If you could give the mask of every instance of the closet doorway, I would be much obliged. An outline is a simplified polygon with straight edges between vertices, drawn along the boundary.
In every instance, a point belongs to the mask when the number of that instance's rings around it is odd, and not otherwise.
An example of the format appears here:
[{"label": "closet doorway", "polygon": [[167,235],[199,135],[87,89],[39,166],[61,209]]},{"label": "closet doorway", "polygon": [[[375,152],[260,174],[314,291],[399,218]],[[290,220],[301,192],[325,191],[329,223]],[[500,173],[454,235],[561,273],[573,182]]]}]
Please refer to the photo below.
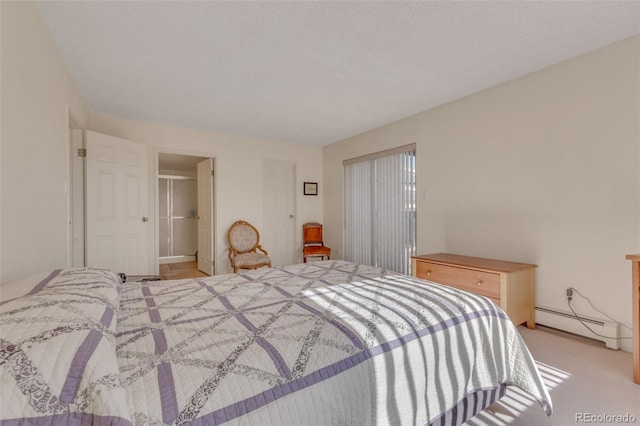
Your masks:
[{"label": "closet doorway", "polygon": [[196,156],[160,152],[158,156],[158,260],[160,267],[160,273],[170,279],[191,278],[215,273],[213,241],[214,237],[215,223],[213,171],[214,159]]}]

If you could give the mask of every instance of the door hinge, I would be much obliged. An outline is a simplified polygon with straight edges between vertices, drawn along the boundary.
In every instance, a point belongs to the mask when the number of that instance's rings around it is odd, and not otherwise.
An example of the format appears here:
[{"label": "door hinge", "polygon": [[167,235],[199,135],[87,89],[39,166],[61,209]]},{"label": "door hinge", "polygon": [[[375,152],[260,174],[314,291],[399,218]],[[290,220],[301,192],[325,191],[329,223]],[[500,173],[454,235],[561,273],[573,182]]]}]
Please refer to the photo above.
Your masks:
[{"label": "door hinge", "polygon": [[86,157],[87,153],[87,152],[86,148],[78,148],[77,153],[79,157]]},{"label": "door hinge", "polygon": [[211,176],[214,176],[215,174],[214,170],[212,168],[211,172]]}]

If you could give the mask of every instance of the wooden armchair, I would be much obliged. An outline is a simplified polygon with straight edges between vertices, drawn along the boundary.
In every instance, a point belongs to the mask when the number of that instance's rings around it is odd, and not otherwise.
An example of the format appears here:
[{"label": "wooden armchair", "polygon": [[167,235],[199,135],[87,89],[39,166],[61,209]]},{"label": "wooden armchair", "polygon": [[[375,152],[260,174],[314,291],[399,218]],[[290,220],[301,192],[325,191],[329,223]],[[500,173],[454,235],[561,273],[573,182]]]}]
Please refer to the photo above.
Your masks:
[{"label": "wooden armchair", "polygon": [[[271,260],[266,251],[259,245],[259,233],[255,227],[245,221],[239,220],[234,223],[228,231],[227,237],[229,246],[229,251],[228,255],[235,274],[239,269],[256,269],[263,266],[271,267]],[[263,252],[259,254],[258,250]]]},{"label": "wooden armchair", "polygon": [[308,257],[321,257],[323,260],[326,255],[328,260],[330,259],[331,249],[325,246],[324,247],[322,225],[318,223],[312,222],[303,224],[303,260],[305,264]]}]

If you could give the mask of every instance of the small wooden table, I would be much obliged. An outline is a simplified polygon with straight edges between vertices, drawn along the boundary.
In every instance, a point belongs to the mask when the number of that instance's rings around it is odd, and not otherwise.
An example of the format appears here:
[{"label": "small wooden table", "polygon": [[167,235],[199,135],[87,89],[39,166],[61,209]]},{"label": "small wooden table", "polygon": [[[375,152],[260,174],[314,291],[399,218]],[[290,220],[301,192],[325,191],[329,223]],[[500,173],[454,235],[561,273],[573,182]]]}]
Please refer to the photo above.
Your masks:
[{"label": "small wooden table", "polygon": [[632,297],[633,345],[633,378],[634,382],[640,384],[640,254],[633,255],[627,255],[625,258],[632,261]]}]

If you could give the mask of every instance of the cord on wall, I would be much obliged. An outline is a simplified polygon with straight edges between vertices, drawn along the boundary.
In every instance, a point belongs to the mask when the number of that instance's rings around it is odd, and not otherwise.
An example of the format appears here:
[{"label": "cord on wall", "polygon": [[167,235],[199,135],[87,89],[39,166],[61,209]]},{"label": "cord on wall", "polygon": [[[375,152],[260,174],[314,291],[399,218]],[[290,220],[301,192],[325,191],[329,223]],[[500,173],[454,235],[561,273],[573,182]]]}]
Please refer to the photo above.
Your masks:
[{"label": "cord on wall", "polygon": [[597,336],[602,338],[611,339],[633,339],[630,337],[615,337],[605,336],[600,334],[596,332],[585,323],[579,316],[573,308],[571,304],[573,296],[574,291],[583,298],[589,302],[593,309],[619,324],[627,328],[629,328],[624,324],[612,317],[598,309],[591,303],[591,301],[580,293],[573,287],[566,288],[567,303],[571,311],[576,319],[586,328],[592,333]]},{"label": "cord on wall", "polygon": [[574,292],[587,301],[594,310],[600,313],[616,323],[618,323],[625,328],[631,331],[633,331],[631,327],[618,320],[600,309],[595,306],[591,301],[591,300],[582,294],[576,289],[572,287],[566,289],[568,300],[570,302]]}]

